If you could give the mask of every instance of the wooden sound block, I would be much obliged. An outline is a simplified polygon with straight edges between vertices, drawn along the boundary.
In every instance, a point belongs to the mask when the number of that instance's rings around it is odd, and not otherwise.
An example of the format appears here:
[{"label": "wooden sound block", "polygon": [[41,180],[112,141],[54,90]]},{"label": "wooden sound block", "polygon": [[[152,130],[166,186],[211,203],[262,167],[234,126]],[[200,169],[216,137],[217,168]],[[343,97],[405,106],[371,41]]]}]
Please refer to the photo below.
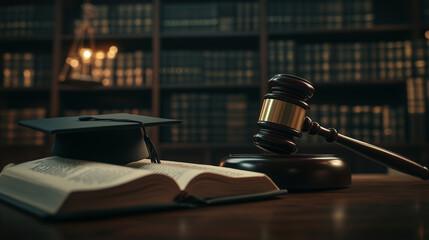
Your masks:
[{"label": "wooden sound block", "polygon": [[351,172],[349,166],[340,158],[334,155],[328,154],[294,154],[290,155],[270,154],[246,154],[234,155],[232,154],[222,160],[220,166],[265,173],[276,183],[279,188],[291,191],[308,190],[320,190],[327,189],[344,188],[351,185]]}]

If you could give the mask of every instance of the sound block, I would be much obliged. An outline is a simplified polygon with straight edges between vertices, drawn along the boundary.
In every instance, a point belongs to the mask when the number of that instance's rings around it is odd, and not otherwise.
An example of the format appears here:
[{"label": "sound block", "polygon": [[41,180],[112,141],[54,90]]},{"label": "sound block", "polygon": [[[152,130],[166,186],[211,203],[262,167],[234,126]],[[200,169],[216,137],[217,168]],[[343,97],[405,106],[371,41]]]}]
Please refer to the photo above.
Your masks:
[{"label": "sound block", "polygon": [[291,191],[312,190],[319,190],[340,188],[344,188],[351,185],[351,172],[347,163],[337,156],[329,154],[295,154],[291,155],[269,154],[244,154],[236,155],[232,154],[222,160],[220,166],[265,173],[276,183],[279,188]]}]

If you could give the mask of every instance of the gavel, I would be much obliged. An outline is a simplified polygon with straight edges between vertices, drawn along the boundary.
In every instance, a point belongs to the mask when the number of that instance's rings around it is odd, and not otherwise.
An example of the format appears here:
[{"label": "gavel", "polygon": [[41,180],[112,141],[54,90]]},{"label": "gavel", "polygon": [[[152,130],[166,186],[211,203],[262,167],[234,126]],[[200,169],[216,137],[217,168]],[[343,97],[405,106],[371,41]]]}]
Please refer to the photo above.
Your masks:
[{"label": "gavel", "polygon": [[[313,156],[306,156],[301,155],[297,158],[290,154],[297,152],[298,147],[294,139],[301,137],[303,133],[307,133],[311,135],[318,135],[324,138],[328,142],[334,142],[361,155],[378,163],[396,170],[425,180],[429,178],[429,173],[428,168],[408,159],[405,157],[382,148],[352,138],[341,134],[334,128],[324,128],[318,123],[313,121],[306,115],[310,108],[307,102],[314,94],[315,90],[313,84],[308,80],[295,76],[287,74],[277,74],[268,81],[268,85],[271,89],[265,96],[260,115],[257,124],[259,132],[253,136],[254,144],[259,148],[267,152],[277,154],[286,161],[282,164],[280,159],[274,155],[231,155],[222,161],[220,165],[250,170],[259,170],[271,172],[275,172],[275,178],[281,178],[282,173],[278,173],[278,170],[269,168],[283,167],[288,168],[296,168],[296,163],[300,158],[309,159],[319,159],[318,163],[311,166],[319,165],[316,168],[326,164],[319,155]],[[341,163],[343,179],[347,179],[345,167]],[[293,163],[285,163],[290,161],[290,159],[294,159]],[[347,185],[347,181],[343,185]],[[288,171],[281,171],[285,173]]]}]

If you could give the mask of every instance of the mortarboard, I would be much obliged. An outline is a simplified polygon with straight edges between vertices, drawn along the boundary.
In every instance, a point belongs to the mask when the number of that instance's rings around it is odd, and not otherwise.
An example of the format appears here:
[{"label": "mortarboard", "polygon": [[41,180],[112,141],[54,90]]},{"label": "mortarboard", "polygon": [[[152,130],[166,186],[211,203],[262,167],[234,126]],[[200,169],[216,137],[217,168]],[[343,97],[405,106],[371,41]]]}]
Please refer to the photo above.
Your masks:
[{"label": "mortarboard", "polygon": [[175,124],[181,123],[180,120],[158,118],[124,113],[118,113],[116,114],[111,114],[83,116],[48,118],[44,119],[19,121],[18,124],[27,127],[50,134],[55,134],[55,139],[51,151],[53,155],[69,158],[118,164],[122,165],[134,161],[150,157],[152,161],[159,163],[157,153],[150,139],[146,133],[145,127]]}]

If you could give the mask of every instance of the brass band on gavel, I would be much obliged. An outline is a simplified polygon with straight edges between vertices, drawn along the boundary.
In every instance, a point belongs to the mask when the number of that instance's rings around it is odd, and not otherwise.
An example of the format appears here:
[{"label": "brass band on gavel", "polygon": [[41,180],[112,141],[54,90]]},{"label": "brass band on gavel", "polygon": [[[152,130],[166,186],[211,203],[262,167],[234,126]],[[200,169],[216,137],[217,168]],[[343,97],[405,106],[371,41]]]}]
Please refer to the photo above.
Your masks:
[{"label": "brass band on gavel", "polygon": [[265,121],[274,123],[289,127],[298,131],[301,132],[305,116],[307,111],[303,108],[297,105],[287,102],[275,99],[265,99],[263,104],[259,118],[259,121]]}]

